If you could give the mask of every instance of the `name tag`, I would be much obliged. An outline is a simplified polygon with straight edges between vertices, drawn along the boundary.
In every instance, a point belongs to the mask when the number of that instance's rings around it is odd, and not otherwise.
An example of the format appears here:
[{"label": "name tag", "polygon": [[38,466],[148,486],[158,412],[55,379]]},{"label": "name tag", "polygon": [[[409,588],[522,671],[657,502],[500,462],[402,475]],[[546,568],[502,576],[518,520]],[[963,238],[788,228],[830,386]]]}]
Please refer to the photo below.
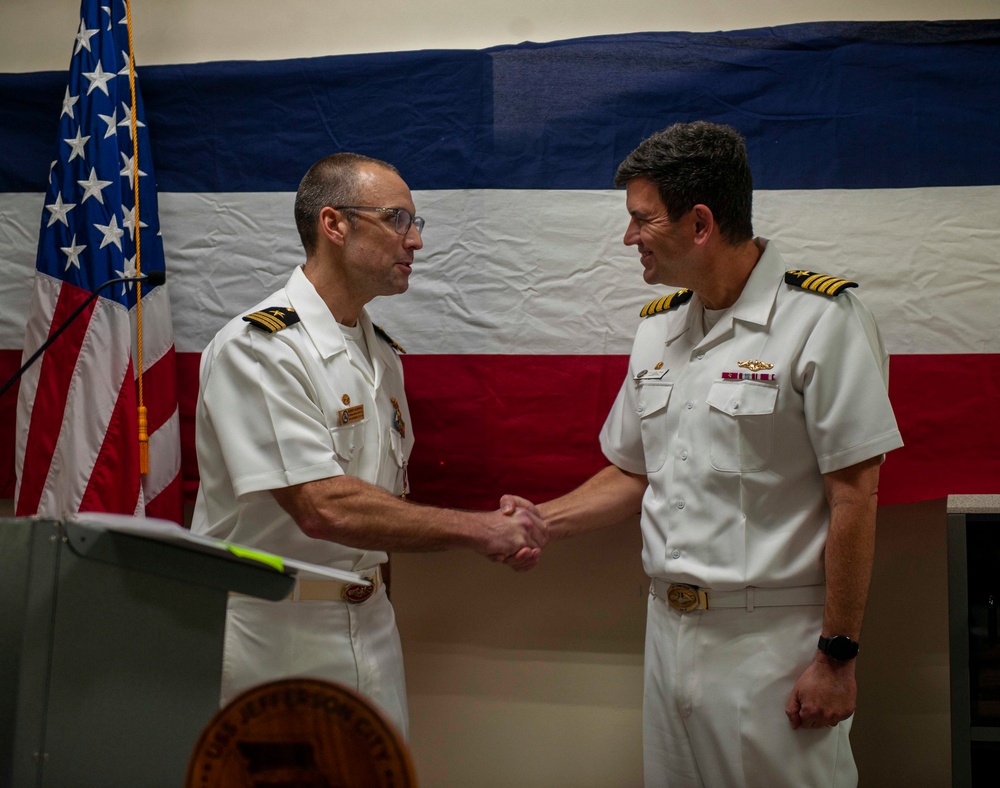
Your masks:
[{"label": "name tag", "polygon": [[341,425],[345,425],[364,420],[364,404],[346,408],[338,411],[338,420]]}]

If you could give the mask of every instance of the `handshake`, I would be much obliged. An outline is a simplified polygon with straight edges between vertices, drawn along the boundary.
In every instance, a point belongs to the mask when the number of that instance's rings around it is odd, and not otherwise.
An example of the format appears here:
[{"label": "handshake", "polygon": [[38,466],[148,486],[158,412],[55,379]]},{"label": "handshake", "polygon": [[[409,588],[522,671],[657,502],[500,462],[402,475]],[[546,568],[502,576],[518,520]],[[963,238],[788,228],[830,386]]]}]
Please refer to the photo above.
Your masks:
[{"label": "handshake", "polygon": [[497,512],[483,513],[479,516],[485,520],[476,549],[494,561],[504,563],[516,571],[528,571],[538,563],[542,550],[550,539],[549,527],[540,511],[533,503],[517,496],[503,495]]}]

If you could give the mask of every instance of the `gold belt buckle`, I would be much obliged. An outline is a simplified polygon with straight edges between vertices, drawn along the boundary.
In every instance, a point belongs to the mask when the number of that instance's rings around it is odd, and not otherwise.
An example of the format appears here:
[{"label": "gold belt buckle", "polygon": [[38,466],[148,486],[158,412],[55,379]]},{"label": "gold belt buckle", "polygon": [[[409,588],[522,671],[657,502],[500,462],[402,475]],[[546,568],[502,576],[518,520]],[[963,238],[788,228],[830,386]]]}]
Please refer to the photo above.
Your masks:
[{"label": "gold belt buckle", "polygon": [[342,597],[347,603],[357,604],[365,601],[371,597],[375,592],[377,586],[375,578],[372,578],[372,584],[368,586],[357,584],[346,584],[342,591]]},{"label": "gold belt buckle", "polygon": [[667,600],[669,606],[681,613],[686,613],[696,610],[708,608],[707,594],[705,590],[688,584],[671,584],[668,589]]}]

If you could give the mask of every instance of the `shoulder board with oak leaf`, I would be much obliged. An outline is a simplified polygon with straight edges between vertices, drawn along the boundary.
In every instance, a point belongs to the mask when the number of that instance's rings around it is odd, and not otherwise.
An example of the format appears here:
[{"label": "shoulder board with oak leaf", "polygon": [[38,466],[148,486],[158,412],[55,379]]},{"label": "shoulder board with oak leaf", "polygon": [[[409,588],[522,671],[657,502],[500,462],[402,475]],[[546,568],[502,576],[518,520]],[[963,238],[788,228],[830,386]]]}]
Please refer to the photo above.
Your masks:
[{"label": "shoulder board with oak leaf", "polygon": [[385,330],[376,324],[371,324],[376,334],[390,345],[397,353],[406,354],[406,351],[396,342],[391,338]]},{"label": "shoulder board with oak leaf", "polygon": [[242,319],[258,330],[273,334],[294,324],[300,322],[300,318],[292,308],[288,307],[277,306],[263,309],[244,316]]},{"label": "shoulder board with oak leaf", "polygon": [[834,297],[838,296],[847,289],[858,287],[858,283],[833,276],[800,270],[788,270],[783,277],[786,284]]},{"label": "shoulder board with oak leaf", "polygon": [[688,302],[693,296],[693,291],[686,289],[682,289],[668,295],[655,299],[644,306],[639,314],[641,318],[649,317],[664,312],[682,305]]}]

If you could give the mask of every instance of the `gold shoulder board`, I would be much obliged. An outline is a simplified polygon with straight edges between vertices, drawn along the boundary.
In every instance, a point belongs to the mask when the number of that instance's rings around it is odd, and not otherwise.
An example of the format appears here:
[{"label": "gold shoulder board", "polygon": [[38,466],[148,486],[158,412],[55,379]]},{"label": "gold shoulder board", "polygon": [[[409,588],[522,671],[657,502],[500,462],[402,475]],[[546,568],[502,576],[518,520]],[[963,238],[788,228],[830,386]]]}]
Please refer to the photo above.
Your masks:
[{"label": "gold shoulder board", "polygon": [[649,317],[664,312],[682,305],[688,302],[693,296],[693,291],[686,289],[682,289],[668,295],[655,299],[644,306],[639,314],[641,318]]},{"label": "gold shoulder board", "polygon": [[397,353],[406,354],[406,351],[396,342],[391,338],[385,330],[376,324],[372,324],[376,334],[389,344]]},{"label": "gold shoulder board", "polygon": [[300,322],[300,318],[292,308],[279,306],[268,308],[246,315],[242,319],[255,328],[268,333],[273,333]]},{"label": "gold shoulder board", "polygon": [[839,296],[845,289],[859,287],[858,283],[833,276],[800,270],[790,270],[785,273],[784,280],[787,284],[833,297]]}]

